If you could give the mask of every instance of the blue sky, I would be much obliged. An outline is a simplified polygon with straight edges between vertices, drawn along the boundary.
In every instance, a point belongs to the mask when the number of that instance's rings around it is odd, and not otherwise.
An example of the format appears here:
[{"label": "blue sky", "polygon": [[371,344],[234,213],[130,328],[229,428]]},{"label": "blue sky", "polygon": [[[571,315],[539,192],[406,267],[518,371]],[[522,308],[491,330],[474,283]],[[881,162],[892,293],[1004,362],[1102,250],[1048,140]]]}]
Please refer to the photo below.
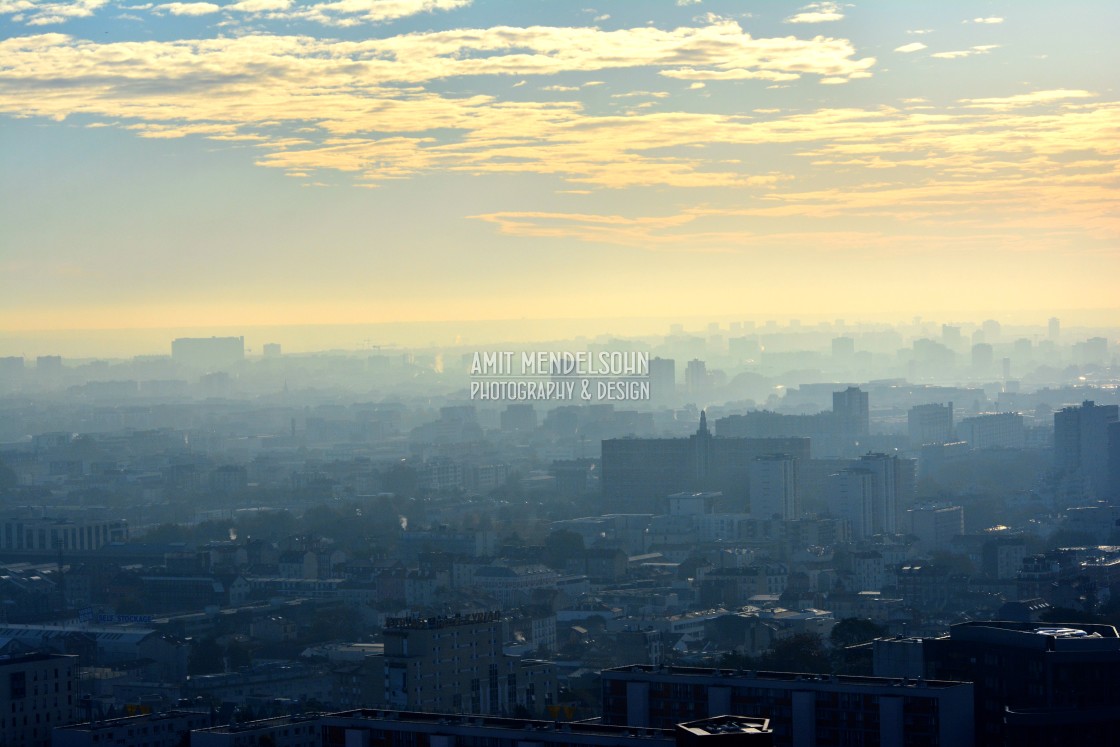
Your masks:
[{"label": "blue sky", "polygon": [[1108,2],[768,3],[656,0],[577,3],[564,1],[396,0],[177,2],[0,0],[0,185],[0,330],[572,317],[729,316],[857,317],[861,314],[1115,309],[1120,227],[1118,204],[1117,4]]}]

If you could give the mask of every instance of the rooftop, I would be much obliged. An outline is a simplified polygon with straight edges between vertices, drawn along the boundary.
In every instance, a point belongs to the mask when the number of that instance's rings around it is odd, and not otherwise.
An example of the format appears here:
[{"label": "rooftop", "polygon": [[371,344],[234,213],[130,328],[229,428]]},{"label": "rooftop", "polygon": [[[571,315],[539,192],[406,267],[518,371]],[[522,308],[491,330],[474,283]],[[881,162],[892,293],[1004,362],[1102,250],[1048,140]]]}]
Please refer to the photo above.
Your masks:
[{"label": "rooftop", "polygon": [[723,679],[760,680],[772,682],[814,682],[841,685],[892,688],[897,687],[934,689],[944,689],[972,685],[963,682],[917,678],[893,678],[813,673],[781,672],[754,670],[669,666],[639,665],[634,664],[602,670],[604,674],[615,673],[636,673],[652,675],[703,677],[719,678]]}]

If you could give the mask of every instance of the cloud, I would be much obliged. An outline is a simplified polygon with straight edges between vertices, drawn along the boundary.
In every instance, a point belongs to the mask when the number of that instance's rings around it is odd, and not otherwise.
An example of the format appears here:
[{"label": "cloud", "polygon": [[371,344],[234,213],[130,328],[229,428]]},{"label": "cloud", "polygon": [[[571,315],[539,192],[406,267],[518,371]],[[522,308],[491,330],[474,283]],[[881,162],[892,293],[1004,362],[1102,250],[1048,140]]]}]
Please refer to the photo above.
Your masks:
[{"label": "cloud", "polygon": [[895,48],[894,52],[906,53],[910,53],[922,50],[927,48],[927,45],[919,42],[914,42]]},{"label": "cloud", "polygon": [[41,2],[37,0],[0,0],[0,16],[11,15],[14,22],[22,22],[29,26],[39,26],[63,23],[72,19],[90,17],[97,10],[107,4],[108,0],[75,0],[71,2]]},{"label": "cloud", "polygon": [[[111,80],[119,74],[169,80],[196,74],[200,68],[211,69],[216,83],[224,79],[223,69],[239,70],[251,55],[254,74],[260,77],[316,71],[363,86],[427,82],[439,79],[478,75],[521,76],[651,67],[673,77],[689,79],[737,79],[790,80],[806,74],[827,77],[863,77],[874,64],[874,58],[855,58],[855,50],[848,40],[819,37],[808,40],[792,38],[754,38],[732,21],[712,25],[664,30],[647,27],[606,31],[595,28],[539,27],[499,27],[418,33],[350,42],[291,36],[247,35],[234,39],[106,44],[36,37],[13,42],[21,54],[16,66],[44,64],[62,80],[94,74],[88,62],[99,60],[99,75]],[[44,71],[12,69],[7,77],[36,76]]]},{"label": "cloud", "polygon": [[805,6],[796,14],[785,19],[784,23],[817,23],[838,21],[844,18],[840,4],[833,2],[817,2]]},{"label": "cloud", "polygon": [[225,6],[225,10],[249,13],[257,13],[276,12],[288,10],[293,5],[293,0],[242,0]]},{"label": "cloud", "polygon": [[965,58],[976,55],[986,54],[993,49],[999,48],[1000,45],[980,45],[974,46],[967,50],[961,50],[940,52],[931,54],[930,57],[941,59],[958,59]]},{"label": "cloud", "polygon": [[220,11],[221,7],[215,4],[207,2],[173,2],[155,6],[154,11],[165,11],[177,16],[198,16],[216,13]]},{"label": "cloud", "polygon": [[351,26],[363,23],[380,23],[420,14],[441,11],[451,11],[471,5],[472,0],[335,0],[302,7],[277,17],[317,22],[326,25]]},{"label": "cloud", "polygon": [[676,6],[686,6],[697,5],[701,4],[702,0],[676,0]]},{"label": "cloud", "polygon": [[960,102],[966,107],[1005,110],[1057,103],[1073,99],[1083,99],[1094,98],[1096,94],[1083,90],[1053,89],[1005,97],[970,99],[964,99]]},{"label": "cloud", "polygon": [[[424,33],[351,41],[251,34],[199,40],[96,43],[62,34],[29,35],[0,40],[0,111],[13,115],[109,123],[145,138],[198,137],[249,144],[259,165],[320,180],[326,172],[340,172],[348,182],[366,187],[424,174],[535,175],[577,191],[652,187],[709,188],[750,209],[749,218],[877,216],[926,220],[979,220],[985,209],[1029,220],[1039,211],[1053,221],[1102,235],[1120,236],[1115,183],[1120,144],[1114,133],[1120,105],[1081,90],[1045,90],[998,98],[973,98],[935,107],[848,107],[771,111],[759,118],[750,105],[727,112],[670,110],[681,103],[662,96],[656,109],[616,115],[588,109],[578,100],[529,100],[533,86],[520,87],[517,100],[502,99],[512,83],[538,74],[591,75],[619,69],[706,71],[713,93],[719,93],[719,74],[816,75],[821,82],[843,82],[867,73],[846,42],[828,39],[754,39],[730,23],[711,28],[601,30],[505,27]],[[455,76],[490,76],[510,85],[495,86],[503,95],[467,94],[444,81]],[[635,237],[642,226],[579,219],[581,235],[614,231]],[[564,232],[574,222],[548,219],[546,230]],[[512,223],[545,225],[523,216]],[[428,90],[438,84],[456,93]]]},{"label": "cloud", "polygon": [[[1004,18],[1000,17],[979,17],[974,19],[970,22],[978,24],[1000,24],[1004,22]],[[964,22],[968,24],[968,21]]]}]

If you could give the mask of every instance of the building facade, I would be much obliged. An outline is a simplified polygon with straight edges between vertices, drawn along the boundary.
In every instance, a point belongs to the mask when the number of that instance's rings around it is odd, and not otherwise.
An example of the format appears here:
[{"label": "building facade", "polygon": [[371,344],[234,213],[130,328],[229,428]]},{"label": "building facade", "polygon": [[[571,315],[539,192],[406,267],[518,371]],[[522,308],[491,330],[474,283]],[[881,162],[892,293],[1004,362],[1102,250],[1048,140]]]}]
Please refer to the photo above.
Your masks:
[{"label": "building facade", "polygon": [[24,747],[50,747],[53,727],[76,722],[78,711],[78,657],[41,653],[31,653],[23,655],[0,657],[0,744]]},{"label": "building facade", "polygon": [[389,708],[450,713],[512,715],[516,713],[543,714],[548,707],[557,704],[557,682],[552,664],[505,655],[502,650],[504,626],[499,612],[448,617],[387,619],[384,631],[385,649],[384,657],[385,703]]},{"label": "building facade", "polygon": [[667,729],[674,724],[726,713],[750,713],[769,720],[776,747],[810,747],[816,745],[878,745],[882,747],[971,747],[973,743],[973,685],[964,681],[913,680],[678,667],[658,667],[631,665],[602,671],[603,723]]},{"label": "building facade", "polygon": [[[875,642],[876,674],[889,664],[909,667],[908,675],[968,680],[975,683],[976,744],[998,747],[1055,747],[1059,745],[1080,744],[1099,746],[1120,745],[1120,639],[1115,628],[1107,625],[1049,624],[1026,622],[993,621],[953,624],[947,637],[920,639],[890,639]],[[905,652],[901,657],[893,653],[896,648]]]}]

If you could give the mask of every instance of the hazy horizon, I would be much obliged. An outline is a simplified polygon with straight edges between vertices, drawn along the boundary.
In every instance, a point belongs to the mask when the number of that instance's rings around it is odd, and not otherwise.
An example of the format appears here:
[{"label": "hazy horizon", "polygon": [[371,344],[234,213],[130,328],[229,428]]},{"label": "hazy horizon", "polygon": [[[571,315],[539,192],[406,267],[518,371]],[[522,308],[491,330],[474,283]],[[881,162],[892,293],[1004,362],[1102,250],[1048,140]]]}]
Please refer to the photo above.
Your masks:
[{"label": "hazy horizon", "polygon": [[[822,323],[832,328],[841,321],[848,331],[863,326],[914,326],[947,324],[978,327],[985,319],[994,319],[1009,328],[1035,328],[1039,335],[1052,315],[1059,317],[1066,337],[1081,330],[1088,334],[1120,334],[1120,321],[1111,309],[1026,312],[972,316],[957,311],[914,315],[894,314],[818,317],[743,314],[731,316],[651,317],[567,319],[440,320],[411,322],[202,326],[101,329],[9,330],[0,331],[0,356],[58,355],[80,359],[170,355],[171,341],[179,337],[244,336],[248,355],[259,355],[264,344],[279,343],[286,354],[402,348],[436,348],[591,339],[615,336],[633,338],[666,336],[673,324],[681,324],[685,333],[706,336],[709,324],[719,324],[721,334],[732,336],[764,333],[766,322],[776,322],[780,331],[791,332],[790,321],[798,321],[805,332],[816,331]],[[729,324],[750,323],[756,326],[732,334]]]},{"label": "hazy horizon", "polygon": [[[1051,313],[1098,323],[1119,318],[1120,236],[1120,96],[1117,91],[1119,4],[1090,0],[1056,6],[996,0],[985,3],[768,3],[749,7],[732,0],[603,1],[594,8],[497,0],[259,0],[133,5],[111,0],[66,4],[33,1],[1,5],[0,138],[0,334],[5,354],[96,354],[79,330],[156,329],[199,335],[280,326],[376,324],[377,344],[419,344],[495,334],[599,335],[586,320],[606,320],[622,334],[684,319],[903,319],[917,315],[970,319]],[[165,353],[168,341],[137,333],[119,351]],[[301,351],[318,345],[302,333],[280,343]],[[445,329],[456,320],[485,320],[480,331]],[[61,330],[39,338],[67,348],[42,349],[30,330]],[[359,345],[342,330],[327,347]]]}]

